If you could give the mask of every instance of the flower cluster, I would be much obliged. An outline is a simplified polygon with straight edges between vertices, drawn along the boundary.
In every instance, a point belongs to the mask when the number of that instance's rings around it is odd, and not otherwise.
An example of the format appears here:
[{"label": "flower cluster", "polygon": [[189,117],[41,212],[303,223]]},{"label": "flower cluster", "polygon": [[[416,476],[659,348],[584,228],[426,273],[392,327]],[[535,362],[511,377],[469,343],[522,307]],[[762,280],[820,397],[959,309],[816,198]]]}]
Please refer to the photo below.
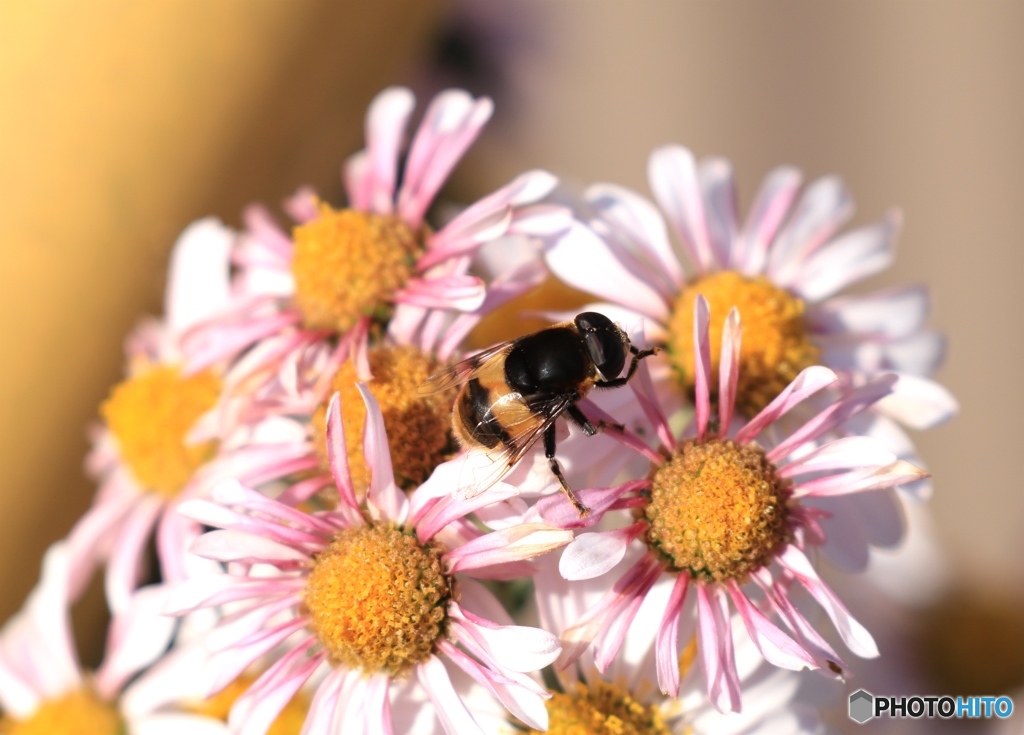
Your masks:
[{"label": "flower cluster", "polygon": [[[141,324],[129,338],[127,375],[102,404],[87,467],[100,486],[92,507],[46,557],[39,586],[0,634],[0,732],[10,735],[229,733],[252,735],[550,733],[807,733],[821,730],[802,669],[841,679],[855,669],[828,641],[830,629],[859,658],[879,655],[872,636],[817,571],[823,556],[862,571],[874,547],[895,547],[904,533],[902,505],[926,498],[927,476],[903,427],[928,428],[956,413],[953,397],[930,378],[942,360],[943,336],[927,328],[928,294],[919,286],[852,295],[840,291],[889,265],[900,216],[840,235],[853,207],[839,180],[826,177],[802,190],[799,173],[786,167],[770,173],[742,223],[728,162],[696,160],[678,145],[655,150],[648,169],[655,203],[610,183],[590,186],[574,209],[558,203],[552,173],[531,171],[441,222],[432,207],[450,174],[492,114],[491,102],[454,89],[438,94],[405,144],[415,99],[397,87],[378,94],[366,117],[367,144],[343,167],[347,206],[336,208],[305,188],[286,200],[287,227],[261,206],[248,209],[239,233],[210,218],[188,226],[173,249],[164,316]],[[553,276],[600,299],[533,335],[474,353],[467,338],[484,317]],[[68,610],[101,570],[112,618],[104,661],[96,671],[83,672],[73,647]]]}]

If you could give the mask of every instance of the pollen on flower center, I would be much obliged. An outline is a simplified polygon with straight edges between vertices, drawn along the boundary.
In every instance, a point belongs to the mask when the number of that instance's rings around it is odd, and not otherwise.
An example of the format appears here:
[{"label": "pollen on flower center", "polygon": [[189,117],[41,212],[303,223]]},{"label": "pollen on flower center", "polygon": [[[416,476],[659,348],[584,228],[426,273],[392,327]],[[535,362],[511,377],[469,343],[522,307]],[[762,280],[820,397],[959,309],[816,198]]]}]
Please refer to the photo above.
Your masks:
[{"label": "pollen on flower center", "polygon": [[75,690],[56,699],[44,701],[29,718],[19,721],[5,721],[0,724],[0,731],[7,735],[81,735],[85,733],[92,735],[120,735],[124,724],[120,715],[114,707],[98,698],[94,693],[86,689]]},{"label": "pollen on flower center", "polygon": [[[578,683],[567,693],[555,693],[546,702],[549,718],[548,735],[669,735],[670,731],[659,709],[642,704],[624,690],[610,683],[599,681],[591,687]],[[530,730],[530,735],[540,735],[540,731]]]},{"label": "pollen on flower center", "polygon": [[701,277],[686,287],[675,302],[669,324],[669,344],[670,358],[684,384],[692,391],[694,384],[695,349],[693,339],[694,310],[697,294],[707,299],[712,317],[709,330],[712,367],[711,393],[717,392],[719,363],[724,321],[733,306],[739,311],[743,327],[736,405],[745,416],[752,417],[767,405],[805,368],[816,364],[821,351],[808,339],[804,316],[804,302],[761,276],[748,278],[732,271],[721,271]]},{"label": "pollen on flower center", "polygon": [[670,459],[652,475],[651,500],[644,510],[649,523],[648,542],[676,571],[687,572],[694,578],[709,581],[737,580],[742,583],[750,573],[769,563],[776,550],[792,536],[788,521],[788,488],[776,475],[774,467],[759,447],[740,445],[728,440],[713,439],[704,442],[688,441]]},{"label": "pollen on flower center", "polygon": [[416,261],[423,251],[424,233],[415,231],[397,217],[367,213],[349,209],[335,210],[321,204],[319,217],[295,228],[292,273],[295,280],[295,301],[307,328],[344,332],[354,326],[361,317],[369,316],[384,322],[390,314],[392,296],[414,273]]},{"label": "pollen on flower center", "polygon": [[[423,394],[418,391],[423,383],[442,366],[436,358],[411,346],[379,346],[368,350],[368,360],[373,379],[366,385],[379,403],[388,438],[396,483],[405,489],[413,489],[422,483],[453,449],[451,433],[451,413],[454,390]],[[357,493],[364,491],[369,482],[369,471],[363,456],[362,445],[366,411],[364,403],[356,386],[359,379],[352,361],[346,361],[334,376],[330,393],[339,392],[350,470]],[[319,407],[313,419],[316,445],[326,465],[326,404]]]},{"label": "pollen on flower center", "polygon": [[305,588],[305,604],[309,611],[312,628],[335,662],[368,673],[384,672],[391,676],[400,676],[431,655],[438,640],[448,632],[447,605],[453,598],[453,584],[442,568],[443,547],[434,542],[421,545],[414,536],[389,526],[376,525],[343,531],[317,558]]},{"label": "pollen on flower center", "polygon": [[185,377],[177,366],[158,365],[115,386],[99,411],[117,442],[121,457],[139,484],[149,490],[169,495],[178,493],[199,467],[214,454],[216,442],[187,443],[187,436],[201,416],[214,407],[221,388],[221,380],[211,369]]}]

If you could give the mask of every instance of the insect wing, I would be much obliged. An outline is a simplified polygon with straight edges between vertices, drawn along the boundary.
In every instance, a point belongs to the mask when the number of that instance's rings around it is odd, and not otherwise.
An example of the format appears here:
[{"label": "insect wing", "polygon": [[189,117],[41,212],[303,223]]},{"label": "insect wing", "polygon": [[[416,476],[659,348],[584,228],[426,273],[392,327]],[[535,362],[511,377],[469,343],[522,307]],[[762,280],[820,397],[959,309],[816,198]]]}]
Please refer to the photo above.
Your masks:
[{"label": "insect wing", "polygon": [[552,401],[539,412],[541,420],[528,420],[502,426],[511,441],[501,443],[492,448],[476,447],[465,453],[460,469],[458,485],[453,495],[460,498],[470,498],[480,494],[501,480],[523,457],[557,419],[560,414],[571,404],[570,400],[559,398]]},{"label": "insect wing", "polygon": [[489,361],[510,350],[516,340],[500,343],[473,355],[430,376],[419,388],[418,392],[424,395],[443,391],[463,384],[472,378]]}]

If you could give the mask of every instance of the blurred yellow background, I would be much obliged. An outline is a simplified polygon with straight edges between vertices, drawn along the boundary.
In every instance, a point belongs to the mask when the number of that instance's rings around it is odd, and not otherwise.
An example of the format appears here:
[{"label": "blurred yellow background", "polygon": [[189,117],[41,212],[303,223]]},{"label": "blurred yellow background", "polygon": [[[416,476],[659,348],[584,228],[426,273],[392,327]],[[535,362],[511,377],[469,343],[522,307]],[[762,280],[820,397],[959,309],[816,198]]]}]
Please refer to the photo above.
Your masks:
[{"label": "blurred yellow background", "polygon": [[[950,335],[950,356],[940,378],[962,401],[961,417],[916,439],[936,478],[934,507],[952,574],[969,589],[1024,589],[1024,497],[1018,479],[1024,393],[1020,385],[1023,248],[1020,205],[1024,188],[1023,4],[1008,2],[691,2],[476,2],[450,6],[394,0],[373,3],[165,0],[144,3],[51,1],[0,5],[0,313],[4,314],[0,390],[4,488],[0,495],[0,619],[14,611],[36,578],[40,555],[87,508],[93,489],[81,473],[88,424],[109,387],[121,375],[121,339],[142,313],[158,311],[168,248],[189,220],[211,213],[235,224],[246,201],[277,202],[301,183],[312,183],[337,202],[339,163],[362,143],[362,114],[372,94],[389,83],[413,81],[429,88],[436,60],[477,58],[497,75],[471,75],[472,92],[496,94],[496,119],[461,169],[457,196],[476,197],[530,167],[546,167],[575,185],[608,179],[645,191],[646,157],[654,145],[679,141],[702,155],[724,155],[734,162],[745,204],[768,169],[788,161],[811,177],[839,172],[857,198],[857,224],[877,219],[893,204],[903,208],[906,223],[896,266],[869,285],[928,282],[936,302],[933,323]],[[477,34],[476,56],[436,40],[461,16]]]}]

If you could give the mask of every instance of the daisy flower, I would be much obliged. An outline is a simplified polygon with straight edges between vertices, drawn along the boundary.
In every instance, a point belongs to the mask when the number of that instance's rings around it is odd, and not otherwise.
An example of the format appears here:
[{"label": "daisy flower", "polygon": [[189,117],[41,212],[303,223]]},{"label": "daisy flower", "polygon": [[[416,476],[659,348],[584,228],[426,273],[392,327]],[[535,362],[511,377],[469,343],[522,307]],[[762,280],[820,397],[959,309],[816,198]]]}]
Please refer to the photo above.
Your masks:
[{"label": "daisy flower", "polygon": [[[370,473],[360,448],[366,414],[356,383],[364,382],[380,406],[391,447],[392,465],[398,486],[409,491],[421,485],[436,467],[458,451],[451,429],[451,413],[455,389],[425,394],[422,389],[428,378],[447,364],[468,332],[484,314],[515,297],[525,287],[536,285],[546,276],[541,260],[531,259],[510,273],[499,274],[490,282],[484,304],[472,315],[435,310],[435,325],[411,344],[401,336],[372,339],[364,321],[344,335],[336,347],[322,341],[293,352],[256,391],[243,391],[239,400],[225,402],[227,419],[217,432],[223,434],[229,425],[236,440],[224,448],[215,464],[216,472],[255,487],[282,482],[301,474],[302,482],[291,484],[282,500],[295,505],[315,495],[331,503],[334,486],[326,453],[326,416],[330,396],[338,392],[350,471],[358,496],[365,493]],[[253,361],[261,360],[262,347],[257,347],[230,371],[225,382],[229,386],[245,383]]]},{"label": "daisy flower", "polygon": [[[643,601],[622,645],[622,653],[603,672],[597,669],[589,652],[565,669],[557,671],[558,689],[547,702],[550,717],[548,732],[554,735],[602,735],[610,731],[643,735],[668,735],[675,732],[690,735],[779,735],[823,732],[816,713],[804,693],[798,694],[798,675],[766,665],[750,639],[737,638],[734,658],[745,695],[742,713],[721,713],[709,703],[701,669],[696,663],[697,648],[692,609],[686,610],[683,618],[689,625],[680,631],[680,637],[686,642],[678,659],[680,686],[676,697],[668,698],[659,691],[655,661],[651,653],[660,618],[672,595],[673,581],[665,577],[656,583]],[[598,578],[569,583],[560,576],[555,559],[542,559],[535,579],[537,603],[543,628],[561,631],[571,626],[600,602],[605,591]],[[506,726],[503,732],[513,735],[518,731]],[[641,550],[633,548],[629,555],[637,557]],[[741,625],[734,616],[732,626]]]},{"label": "daisy flower", "polygon": [[330,465],[341,501],[335,510],[305,513],[229,481],[216,487],[212,501],[192,500],[180,511],[216,529],[195,541],[192,552],[230,565],[226,574],[188,579],[178,587],[167,609],[177,614],[234,602],[239,608],[221,620],[209,637],[211,693],[234,679],[257,658],[282,644],[287,650],[234,705],[229,722],[235,732],[261,735],[280,709],[313,675],[320,676],[306,725],[309,732],[361,732],[393,733],[390,691],[413,678],[433,704],[435,716],[449,733],[483,732],[453,686],[448,667],[452,664],[499,698],[516,716],[542,730],[547,725],[543,691],[525,673],[552,663],[560,649],[555,635],[537,629],[495,623],[486,613],[499,603],[471,577],[506,578],[530,571],[524,561],[568,543],[572,533],[543,524],[520,524],[485,533],[464,518],[480,506],[517,493],[511,486],[496,487],[486,499],[456,500],[451,497],[451,473],[440,470],[408,496],[396,486],[381,411],[367,387],[359,386],[367,413],[363,445],[371,479],[364,500],[357,499],[347,460],[341,411],[336,398],[329,407],[327,436]]},{"label": "daisy flower", "polygon": [[[724,316],[736,306],[745,324],[745,341],[734,403],[739,414],[751,418],[767,406],[806,368],[821,364],[841,377],[836,386],[847,390],[885,372],[901,375],[892,393],[872,409],[887,425],[876,427],[880,437],[894,432],[910,444],[892,419],[915,429],[929,428],[951,416],[958,408],[950,393],[929,378],[943,360],[944,336],[925,326],[929,308],[927,290],[919,285],[855,295],[842,295],[842,290],[889,267],[902,217],[891,211],[883,221],[837,236],[854,207],[841,181],[830,176],[811,183],[800,196],[802,177],[797,170],[785,166],[768,174],[745,221],[740,223],[731,165],[721,158],[697,164],[688,149],[673,145],[654,150],[648,168],[650,186],[661,211],[645,198],[618,185],[596,184],[584,196],[592,214],[586,226],[578,222],[548,250],[548,266],[566,283],[611,302],[589,306],[625,324],[644,322],[650,342],[665,346],[669,368],[662,383],[670,390],[693,396],[698,378],[691,327],[698,295],[706,298],[717,317],[710,325],[712,398],[716,398],[714,377],[719,371],[718,352],[724,337]],[[670,240],[666,219],[679,245]]]},{"label": "daisy flower", "polygon": [[74,599],[83,591],[98,563],[107,562],[106,589],[109,604],[115,612],[123,608],[140,580],[146,547],[154,531],[165,580],[185,577],[185,550],[200,528],[191,521],[167,510],[184,498],[198,493],[208,474],[208,464],[219,449],[219,437],[211,434],[199,441],[192,435],[216,410],[222,394],[224,368],[220,363],[195,372],[186,368],[191,358],[183,336],[198,322],[208,322],[231,309],[229,258],[235,235],[214,219],[205,219],[192,224],[182,233],[172,252],[163,319],[144,322],[127,338],[128,378],[114,387],[100,409],[102,420],[86,465],[100,483],[92,508],[77,522],[69,537],[72,564],[71,593]]},{"label": "daisy flower", "polygon": [[[201,355],[199,363],[235,354],[251,345],[225,378],[228,393],[241,389],[241,400],[226,402],[220,425],[210,427],[216,435],[231,431],[243,439],[224,454],[224,472],[256,487],[300,473],[313,473],[287,500],[295,502],[332,485],[324,454],[327,399],[340,391],[353,481],[361,494],[369,477],[359,447],[365,415],[355,382],[367,382],[382,408],[392,445],[395,477],[402,488],[414,489],[456,448],[450,429],[451,393],[423,396],[418,388],[447,362],[484,315],[540,283],[547,275],[538,254],[540,239],[568,227],[572,218],[567,208],[535,204],[555,186],[555,178],[539,170],[525,174],[506,187],[469,207],[435,233],[424,223],[425,214],[446,177],[490,117],[491,103],[451,89],[435,98],[412,141],[404,170],[399,172],[399,151],[414,99],[408,90],[393,88],[379,94],[367,116],[367,149],[355,155],[345,167],[349,209],[333,210],[304,190],[287,207],[299,223],[290,237],[261,209],[251,208],[235,259],[237,296],[244,305],[231,320],[195,330],[190,341]],[[516,265],[486,280],[468,273],[475,254],[484,246],[517,255]]]},{"label": "daisy flower", "polygon": [[0,704],[5,712],[0,728],[6,735],[171,735],[187,732],[191,735],[229,735],[225,724],[205,716],[170,707],[126,715],[118,699],[127,681],[162,655],[172,636],[176,621],[159,613],[165,602],[165,590],[145,587],[134,596],[123,612],[115,617],[109,630],[104,661],[94,673],[81,669],[71,635],[69,585],[71,570],[71,550],[62,542],[51,547],[44,558],[42,579],[20,612],[0,631]]},{"label": "daisy flower", "polygon": [[[644,552],[611,586],[603,598],[560,636],[565,647],[557,665],[568,666],[593,643],[596,667],[604,671],[617,654],[641,603],[660,578],[673,578],[672,594],[663,609],[655,645],[659,686],[673,697],[679,692],[678,635],[686,601],[695,597],[698,649],[712,702],[720,711],[740,710],[740,682],[735,665],[730,606],[736,609],[750,638],[768,662],[789,669],[822,668],[841,674],[843,663],[793,603],[795,585],[803,588],[820,604],[851,651],[866,659],[877,655],[876,643],[813,568],[805,549],[828,542],[813,499],[882,490],[919,479],[925,474],[868,437],[845,437],[822,443],[822,438],[847,419],[869,408],[892,390],[893,376],[882,376],[846,393],[792,432],[780,432],[778,422],[800,402],[837,381],[835,373],[821,366],[807,368],[759,413],[745,423],[738,416],[735,402],[742,368],[740,318],[734,308],[726,319],[721,349],[717,415],[712,417],[710,316],[706,299],[697,297],[693,328],[696,348],[695,423],[691,437],[675,438],[644,380],[637,381],[637,396],[653,419],[662,453],[638,445],[654,465],[648,477],[609,489],[581,491],[581,499],[593,510],[590,519],[573,518],[546,498],[534,507],[540,518],[563,527],[583,528],[596,523],[607,510],[632,509],[635,522],[620,529],[581,534],[564,551],[559,566],[566,579],[587,579],[606,573],[622,559],[630,545],[642,545]],[[789,632],[770,621],[777,615]]]},{"label": "daisy flower", "polygon": [[[452,170],[480,132],[492,113],[491,100],[473,97],[460,90],[446,90],[435,97],[413,137],[404,166],[399,165],[404,132],[415,103],[410,90],[391,87],[380,93],[370,106],[366,122],[367,147],[349,159],[343,173],[349,207],[336,210],[319,201],[310,190],[301,190],[286,205],[298,224],[290,236],[279,228],[262,208],[251,208],[246,217],[247,228],[233,260],[238,269],[236,288],[243,304],[230,324],[219,323],[193,333],[199,366],[236,353],[264,338],[274,338],[261,352],[264,363],[275,363],[294,350],[312,342],[334,339],[357,327],[383,329],[399,344],[433,343],[444,320],[436,310],[473,314],[488,298],[485,281],[468,273],[471,258],[483,244],[507,235],[553,235],[568,226],[570,219],[564,208],[536,204],[554,188],[557,179],[544,171],[531,171],[468,207],[435,232],[426,222],[426,214]],[[526,287],[533,284],[534,273],[526,273]]]}]

